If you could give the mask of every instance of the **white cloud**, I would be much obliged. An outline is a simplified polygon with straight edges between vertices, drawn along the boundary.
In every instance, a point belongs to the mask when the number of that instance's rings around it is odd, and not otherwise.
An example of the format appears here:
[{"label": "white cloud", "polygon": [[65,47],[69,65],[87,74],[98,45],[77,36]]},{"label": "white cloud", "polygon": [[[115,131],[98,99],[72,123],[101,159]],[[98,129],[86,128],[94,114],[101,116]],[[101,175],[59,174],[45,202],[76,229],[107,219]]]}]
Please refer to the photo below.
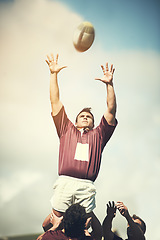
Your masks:
[{"label": "white cloud", "polygon": [[11,175],[6,178],[7,177],[1,177],[0,180],[0,203],[1,207],[8,202],[12,201],[12,199],[16,196],[23,190],[30,186],[40,179],[42,177],[40,173],[36,172],[30,172],[23,170],[20,172],[15,172],[11,173]]}]

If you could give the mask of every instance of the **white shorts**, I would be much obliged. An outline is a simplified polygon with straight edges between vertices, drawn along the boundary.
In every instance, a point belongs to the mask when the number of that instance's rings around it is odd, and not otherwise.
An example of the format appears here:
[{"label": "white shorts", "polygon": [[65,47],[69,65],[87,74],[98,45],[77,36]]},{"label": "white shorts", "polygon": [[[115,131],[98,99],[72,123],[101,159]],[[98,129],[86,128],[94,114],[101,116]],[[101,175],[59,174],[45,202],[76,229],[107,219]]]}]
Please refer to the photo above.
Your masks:
[{"label": "white shorts", "polygon": [[67,176],[59,176],[58,180],[55,183],[53,187],[54,191],[54,195],[52,197],[50,201],[53,209],[54,209],[60,212],[65,212],[68,207],[75,203],[79,203],[81,206],[85,207],[87,213],[91,212],[96,206],[95,201],[96,189],[93,182],[91,180],[81,179],[76,178]]}]

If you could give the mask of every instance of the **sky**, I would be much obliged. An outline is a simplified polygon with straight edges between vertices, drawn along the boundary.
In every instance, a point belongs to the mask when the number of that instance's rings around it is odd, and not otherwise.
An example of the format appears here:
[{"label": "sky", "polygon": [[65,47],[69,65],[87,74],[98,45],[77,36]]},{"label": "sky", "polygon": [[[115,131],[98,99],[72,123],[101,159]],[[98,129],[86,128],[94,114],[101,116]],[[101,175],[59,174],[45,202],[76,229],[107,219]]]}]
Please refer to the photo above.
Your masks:
[{"label": "sky", "polygon": [[[102,223],[106,213],[106,203],[110,200],[123,201],[129,210],[130,214],[137,214],[145,221],[147,226],[146,239],[159,240],[160,169],[160,99],[159,95],[160,87],[160,75],[159,71],[160,63],[160,17],[159,13],[160,7],[160,0],[143,0],[139,1],[117,0],[101,0],[97,1],[91,0],[61,0],[57,1],[51,0],[0,0],[0,110],[1,114],[0,123],[0,167],[0,236],[7,236],[42,232],[42,222],[51,210],[50,199],[53,193],[52,186],[58,176],[58,152],[59,140],[51,116],[51,111],[49,95],[49,70],[45,61],[46,55],[51,53],[55,54],[59,53],[59,64],[68,66],[59,73],[60,96],[70,120],[74,123],[76,114],[84,107],[91,107],[95,118],[95,124],[98,125],[102,116],[106,109],[106,90],[103,83],[95,81],[95,77],[102,77],[101,65],[107,62],[115,64],[114,84],[117,100],[117,113],[118,125],[112,137],[108,143],[103,153],[100,172],[95,184],[97,189],[95,213]],[[83,53],[77,52],[72,44],[73,34],[77,26],[84,21],[90,21],[95,27],[95,39],[90,49]],[[126,220],[117,212],[113,225],[122,238],[126,239]]]}]

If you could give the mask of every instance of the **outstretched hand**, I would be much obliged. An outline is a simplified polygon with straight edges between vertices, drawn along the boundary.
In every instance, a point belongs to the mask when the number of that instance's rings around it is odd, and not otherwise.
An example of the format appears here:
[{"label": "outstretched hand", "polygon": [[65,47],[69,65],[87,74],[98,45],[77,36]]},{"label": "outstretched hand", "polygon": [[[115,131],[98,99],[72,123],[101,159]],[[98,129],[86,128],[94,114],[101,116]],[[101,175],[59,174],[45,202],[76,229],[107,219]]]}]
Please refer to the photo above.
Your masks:
[{"label": "outstretched hand", "polygon": [[117,209],[115,204],[113,200],[112,203],[110,200],[107,204],[107,216],[109,216],[113,218],[116,216],[116,209]]},{"label": "outstretched hand", "polygon": [[57,73],[64,68],[68,67],[66,66],[62,66],[61,68],[58,64],[58,59],[59,55],[57,53],[56,58],[57,59],[54,59],[54,55],[53,54],[49,55],[51,56],[47,55],[48,60],[47,58],[46,62],[48,65],[51,73]]},{"label": "outstretched hand", "polygon": [[113,64],[112,63],[109,71],[108,65],[108,61],[106,64],[106,71],[105,68],[102,64],[101,67],[104,74],[102,78],[95,78],[95,80],[99,80],[107,84],[112,84],[114,71],[115,71],[115,68],[113,68]]},{"label": "outstretched hand", "polygon": [[128,209],[124,204],[123,202],[118,201],[116,205],[118,210],[119,210],[120,214],[125,217],[129,214]]}]

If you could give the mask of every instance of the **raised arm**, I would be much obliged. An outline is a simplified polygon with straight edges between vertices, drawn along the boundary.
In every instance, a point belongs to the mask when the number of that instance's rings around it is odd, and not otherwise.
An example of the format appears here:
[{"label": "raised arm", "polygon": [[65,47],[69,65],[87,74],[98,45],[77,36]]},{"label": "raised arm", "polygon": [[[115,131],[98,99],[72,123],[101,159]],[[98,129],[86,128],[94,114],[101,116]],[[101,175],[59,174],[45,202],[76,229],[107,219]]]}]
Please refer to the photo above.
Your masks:
[{"label": "raised arm", "polygon": [[59,93],[59,89],[57,76],[60,71],[67,66],[62,66],[61,68],[58,64],[58,53],[55,60],[53,54],[49,55],[51,56],[47,55],[47,59],[46,61],[49,67],[50,71],[50,99],[51,103],[52,111],[53,116],[57,115],[57,114],[60,110],[62,106],[62,102],[60,100]]},{"label": "raised arm", "polygon": [[107,109],[105,113],[104,112],[104,116],[109,125],[113,125],[113,126],[117,123],[115,122],[116,108],[116,98],[113,83],[113,76],[115,69],[114,67],[113,69],[113,65],[112,63],[109,71],[108,65],[108,61],[106,64],[106,70],[102,64],[101,67],[104,74],[102,78],[96,78],[94,79],[99,80],[106,84],[107,92]]},{"label": "raised arm", "polygon": [[129,227],[129,229],[128,234],[131,235],[132,239],[135,240],[145,240],[144,234],[139,224],[134,221],[130,215],[128,209],[124,204],[123,202],[118,201],[116,205],[117,207],[117,208],[123,217],[125,217],[128,223]]},{"label": "raised arm", "polygon": [[110,200],[107,205],[107,214],[104,220],[102,225],[103,229],[103,232],[104,240],[113,240],[114,238],[114,234],[111,229],[112,229],[112,221],[113,219],[116,215],[116,207],[114,202],[113,200],[111,204]]}]

